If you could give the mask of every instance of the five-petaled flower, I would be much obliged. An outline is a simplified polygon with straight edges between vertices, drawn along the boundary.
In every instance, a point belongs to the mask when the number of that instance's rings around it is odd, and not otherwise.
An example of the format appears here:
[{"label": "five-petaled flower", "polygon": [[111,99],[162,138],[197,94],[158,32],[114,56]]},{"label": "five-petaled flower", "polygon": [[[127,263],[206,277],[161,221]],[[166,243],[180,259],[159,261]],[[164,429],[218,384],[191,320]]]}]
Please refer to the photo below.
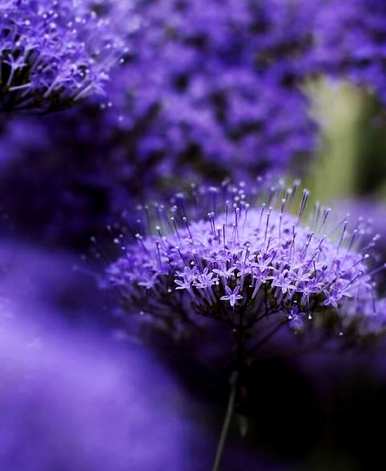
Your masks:
[{"label": "five-petaled flower", "polygon": [[219,299],[223,301],[228,301],[231,307],[233,308],[239,300],[244,299],[242,298],[244,297],[239,294],[240,288],[239,286],[236,286],[233,290],[227,286],[225,286],[226,295],[223,296]]}]

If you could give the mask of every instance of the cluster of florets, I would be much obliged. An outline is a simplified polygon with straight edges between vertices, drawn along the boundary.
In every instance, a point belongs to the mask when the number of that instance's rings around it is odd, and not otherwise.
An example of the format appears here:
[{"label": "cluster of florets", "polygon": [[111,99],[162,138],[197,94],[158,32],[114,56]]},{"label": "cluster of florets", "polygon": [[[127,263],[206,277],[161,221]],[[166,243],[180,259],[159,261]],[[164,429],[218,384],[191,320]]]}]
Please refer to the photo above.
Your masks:
[{"label": "cluster of florets", "polygon": [[339,78],[345,78],[360,86],[368,88],[377,94],[383,102],[386,102],[385,82],[386,78],[386,64],[385,60],[386,50],[386,3],[382,0],[351,0],[342,2],[338,0],[331,0],[320,6],[315,25],[315,44],[312,54],[316,62],[316,66],[322,71]]},{"label": "cluster of florets", "polygon": [[[243,188],[211,189],[204,194],[212,201],[207,217],[191,221],[183,199],[177,199],[167,220],[165,208],[158,206],[160,222],[155,235],[136,235],[137,243],[122,247],[125,254],[108,268],[108,280],[114,287],[118,287],[127,308],[132,311],[139,311],[168,326],[172,324],[179,326],[185,321],[194,323],[203,316],[222,320],[237,329],[242,322],[244,328],[251,329],[264,319],[274,319],[287,324],[297,330],[302,330],[315,319],[315,323],[330,324],[340,332],[359,325],[364,332],[368,322],[379,318],[375,303],[375,291],[371,273],[366,263],[370,253],[356,251],[355,247],[360,239],[361,229],[355,229],[350,235],[347,221],[343,221],[331,240],[328,234],[329,210],[317,206],[311,225],[305,226],[301,221],[308,198],[308,192],[304,191],[298,214],[294,216],[288,212],[296,187],[283,192],[278,208],[273,207],[272,194],[277,196],[279,192],[272,192],[268,202],[253,206],[248,201],[248,195]],[[204,206],[200,199],[200,192],[196,192],[194,198],[200,207]],[[221,208],[222,198],[226,207]]]},{"label": "cluster of florets", "polygon": [[95,12],[86,11],[74,0],[50,0],[42,2],[34,0],[11,0],[0,5],[0,111],[33,111],[44,112],[66,108],[88,95],[102,92],[112,66],[124,51],[123,43],[115,35],[107,19],[98,18]]},{"label": "cluster of florets", "polygon": [[120,124],[135,135],[135,152],[143,157],[166,156],[179,162],[179,168],[186,166],[192,172],[203,169],[212,177],[222,178],[228,174],[246,177],[248,171],[261,172],[267,169],[285,170],[296,156],[307,154],[316,147],[315,126],[309,115],[309,104],[307,98],[298,87],[308,70],[305,52],[311,41],[306,19],[311,9],[292,1],[273,1],[253,2],[230,0],[225,2],[197,0],[187,2],[163,0],[139,3],[137,11],[142,27],[137,38],[133,38],[132,53],[114,88],[120,88],[112,99],[114,117],[119,119]]}]

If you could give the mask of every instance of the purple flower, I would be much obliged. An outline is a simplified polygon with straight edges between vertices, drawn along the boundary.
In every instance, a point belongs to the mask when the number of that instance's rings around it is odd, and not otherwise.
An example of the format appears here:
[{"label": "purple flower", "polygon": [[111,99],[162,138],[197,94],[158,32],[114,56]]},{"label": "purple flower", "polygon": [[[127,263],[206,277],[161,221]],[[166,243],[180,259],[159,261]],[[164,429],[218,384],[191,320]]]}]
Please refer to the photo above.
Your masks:
[{"label": "purple flower", "polygon": [[82,7],[82,3],[74,0],[49,0],[42,2],[34,0],[13,0],[0,5],[0,111],[12,111],[45,112],[67,108],[88,95],[102,93],[111,67],[124,52],[123,43],[110,27],[108,21],[100,18],[93,12]]},{"label": "purple flower", "polygon": [[285,171],[296,157],[308,155],[316,147],[315,124],[310,117],[308,100],[299,87],[308,72],[307,55],[311,32],[307,26],[313,9],[307,2],[268,1],[254,2],[228,0],[224,2],[197,0],[187,2],[155,0],[138,4],[137,12],[143,27],[133,39],[131,53],[127,65],[118,72],[116,81],[112,81],[110,90],[112,118],[134,136],[134,153],[149,160],[161,156],[165,157],[166,173],[173,174],[175,168],[188,174],[205,172],[215,180],[228,175],[247,178],[249,174],[268,170]]},{"label": "purple flower", "polygon": [[[170,210],[163,208],[157,235],[142,235],[137,242],[124,247],[124,254],[107,269],[107,278],[112,287],[120,289],[125,308],[130,312],[143,311],[147,316],[156,320],[157,325],[167,328],[173,325],[179,330],[186,324],[201,323],[202,316],[218,319],[236,328],[241,324],[248,330],[258,330],[262,323],[287,323],[298,326],[303,316],[305,325],[317,324],[332,325],[334,329],[350,331],[359,325],[365,332],[367,320],[385,314],[377,311],[374,284],[371,271],[366,264],[371,255],[354,248],[347,221],[332,229],[329,223],[329,209],[317,206],[309,224],[303,224],[302,219],[310,193],[304,191],[297,216],[288,212],[298,184],[288,189],[281,186],[270,190],[268,197],[260,190],[246,191],[243,186],[228,185],[221,188],[194,189],[192,194],[193,206],[181,194],[176,197]],[[146,292],[141,285],[142,281],[151,277],[155,284]],[[354,229],[357,238],[362,231]],[[280,203],[277,209],[274,204],[278,198]]]},{"label": "purple flower", "polygon": [[288,315],[289,327],[295,332],[302,332],[305,326],[305,321],[306,317],[304,312],[301,312],[301,311],[298,306],[294,306],[292,310],[291,309]]},{"label": "purple flower", "polygon": [[230,306],[233,308],[239,300],[244,299],[242,298],[244,297],[239,294],[240,288],[239,286],[236,286],[233,290],[226,285],[225,288],[225,293],[227,294],[221,297],[220,296],[220,300],[229,302]]}]

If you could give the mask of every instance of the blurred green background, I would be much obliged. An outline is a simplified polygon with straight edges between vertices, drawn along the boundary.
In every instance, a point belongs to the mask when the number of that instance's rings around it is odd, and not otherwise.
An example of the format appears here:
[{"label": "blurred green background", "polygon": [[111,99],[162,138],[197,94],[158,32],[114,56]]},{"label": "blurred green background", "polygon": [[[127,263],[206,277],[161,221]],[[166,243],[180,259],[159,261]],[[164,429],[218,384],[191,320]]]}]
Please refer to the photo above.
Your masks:
[{"label": "blurred green background", "polygon": [[360,197],[386,199],[386,114],[371,95],[347,83],[327,81],[308,83],[306,87],[313,104],[313,115],[321,128],[321,134],[319,148],[317,157],[312,164],[305,183],[312,191],[315,198],[322,202],[326,202],[353,197]]}]

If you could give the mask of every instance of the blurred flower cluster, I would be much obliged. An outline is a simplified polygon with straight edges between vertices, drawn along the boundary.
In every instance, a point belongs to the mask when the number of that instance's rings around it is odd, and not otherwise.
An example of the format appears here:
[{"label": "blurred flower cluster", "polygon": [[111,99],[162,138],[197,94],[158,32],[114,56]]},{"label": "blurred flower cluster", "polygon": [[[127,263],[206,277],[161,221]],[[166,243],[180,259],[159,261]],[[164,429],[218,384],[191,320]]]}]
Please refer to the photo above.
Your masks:
[{"label": "blurred flower cluster", "polygon": [[178,162],[179,166],[187,166],[192,171],[202,168],[210,178],[230,175],[245,178],[254,173],[272,169],[282,171],[288,168],[296,156],[308,154],[315,146],[315,126],[309,115],[308,100],[299,88],[307,73],[307,52],[311,39],[306,20],[313,11],[309,6],[304,7],[297,2],[242,2],[231,0],[224,2],[195,0],[190,2],[168,1],[139,2],[138,8],[144,19],[143,28],[134,44],[134,53],[125,77],[128,93],[125,111],[119,117],[131,129],[139,119],[145,120],[148,125],[138,144],[137,153],[143,156],[159,153]]}]

